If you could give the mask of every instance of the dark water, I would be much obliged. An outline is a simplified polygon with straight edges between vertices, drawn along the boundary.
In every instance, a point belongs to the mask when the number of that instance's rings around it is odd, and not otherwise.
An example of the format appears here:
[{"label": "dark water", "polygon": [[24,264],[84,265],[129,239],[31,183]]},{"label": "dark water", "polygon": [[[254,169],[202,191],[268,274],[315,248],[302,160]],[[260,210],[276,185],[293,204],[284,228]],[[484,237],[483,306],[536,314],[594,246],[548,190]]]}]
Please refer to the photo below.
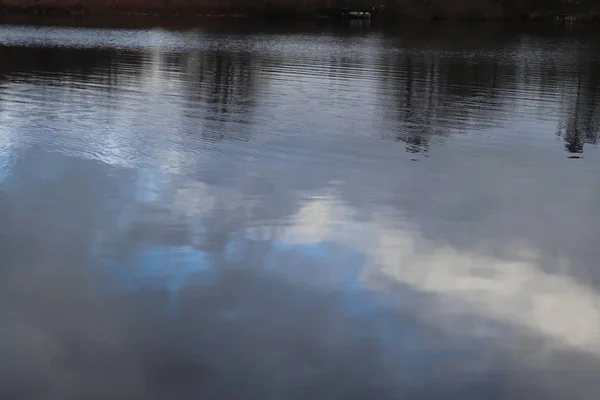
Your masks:
[{"label": "dark water", "polygon": [[0,33],[0,396],[10,399],[597,399],[600,371],[600,161],[597,144],[600,125],[600,45],[593,30],[485,26],[424,28],[394,32],[363,27],[260,29],[87,29],[4,25]]}]

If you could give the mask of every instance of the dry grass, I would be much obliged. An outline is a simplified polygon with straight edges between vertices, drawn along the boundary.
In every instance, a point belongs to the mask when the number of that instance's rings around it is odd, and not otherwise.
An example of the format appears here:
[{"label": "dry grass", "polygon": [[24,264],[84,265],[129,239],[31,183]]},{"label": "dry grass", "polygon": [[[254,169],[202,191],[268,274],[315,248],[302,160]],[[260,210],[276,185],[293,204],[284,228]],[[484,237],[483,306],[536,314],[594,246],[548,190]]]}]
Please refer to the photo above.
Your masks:
[{"label": "dry grass", "polygon": [[380,0],[218,0],[0,0],[0,8],[10,11],[35,12],[62,12],[66,13],[79,12],[99,13],[104,12],[127,13],[141,13],[220,14],[244,13],[249,15],[264,14],[276,14],[305,15],[314,14],[318,10],[328,6],[334,7],[360,4],[367,7],[383,5],[388,15],[413,18],[466,19],[492,19],[548,16],[563,12],[579,15],[596,15],[600,7],[600,0],[579,0],[576,10],[569,10],[569,3],[565,0]]}]

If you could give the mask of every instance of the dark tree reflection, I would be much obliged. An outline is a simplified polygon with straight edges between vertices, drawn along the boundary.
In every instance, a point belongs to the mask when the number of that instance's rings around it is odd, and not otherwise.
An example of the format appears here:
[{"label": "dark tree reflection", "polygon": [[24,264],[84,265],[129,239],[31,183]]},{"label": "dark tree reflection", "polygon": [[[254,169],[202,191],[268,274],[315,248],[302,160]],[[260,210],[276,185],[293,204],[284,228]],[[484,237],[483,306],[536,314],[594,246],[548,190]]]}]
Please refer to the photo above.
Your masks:
[{"label": "dark tree reflection", "polygon": [[505,108],[504,99],[501,92],[515,87],[517,65],[489,58],[477,48],[468,51],[452,50],[446,55],[435,50],[435,41],[430,48],[420,49],[408,49],[400,56],[394,57],[384,53],[382,63],[386,66],[381,83],[385,88],[394,90],[396,103],[389,113],[396,116],[400,123],[394,139],[406,143],[407,152],[424,152],[428,151],[431,140],[467,130],[477,130],[496,125]]},{"label": "dark tree reflection", "polygon": [[600,77],[597,66],[592,62],[584,62],[579,65],[573,92],[567,98],[567,107],[565,120],[559,126],[559,136],[562,136],[565,142],[565,149],[570,153],[578,154],[583,153],[585,144],[597,144],[599,135],[600,121],[599,96],[600,98]]}]

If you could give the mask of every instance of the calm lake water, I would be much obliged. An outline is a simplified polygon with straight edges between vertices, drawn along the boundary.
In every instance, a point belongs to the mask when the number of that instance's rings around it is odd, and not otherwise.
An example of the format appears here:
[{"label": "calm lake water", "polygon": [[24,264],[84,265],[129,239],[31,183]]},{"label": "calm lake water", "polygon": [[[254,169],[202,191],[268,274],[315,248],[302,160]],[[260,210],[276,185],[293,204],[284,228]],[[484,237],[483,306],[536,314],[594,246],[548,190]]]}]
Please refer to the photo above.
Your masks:
[{"label": "calm lake water", "polygon": [[231,22],[228,27],[185,29],[117,29],[0,25],[0,353],[0,396],[9,399],[596,399],[600,388],[600,160],[598,142],[600,123],[600,45],[592,28],[477,26],[434,26],[389,30],[366,26],[250,27]]}]

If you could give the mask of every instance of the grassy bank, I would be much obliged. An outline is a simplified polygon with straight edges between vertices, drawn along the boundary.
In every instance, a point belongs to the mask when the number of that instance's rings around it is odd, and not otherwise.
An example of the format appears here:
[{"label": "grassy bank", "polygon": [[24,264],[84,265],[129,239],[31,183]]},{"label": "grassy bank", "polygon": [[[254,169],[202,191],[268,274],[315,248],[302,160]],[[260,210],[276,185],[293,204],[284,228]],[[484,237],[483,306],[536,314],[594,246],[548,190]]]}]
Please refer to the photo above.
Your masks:
[{"label": "grassy bank", "polygon": [[592,19],[600,13],[600,0],[388,0],[388,10],[393,14],[400,17],[428,19],[478,19],[482,20],[497,19],[532,19],[536,20],[547,19],[568,15],[583,18]]},{"label": "grassy bank", "polygon": [[176,14],[188,16],[192,15],[213,16],[264,16],[295,15],[302,16],[313,15],[326,4],[326,0],[226,0],[0,0],[0,10],[6,13],[64,14],[151,14],[172,15]]},{"label": "grassy bank", "polygon": [[579,19],[590,20],[600,16],[600,0],[417,0],[0,0],[0,10],[5,13],[44,14],[141,14],[223,16],[232,16],[293,17],[297,18],[312,17],[325,8],[355,7],[366,8],[376,7],[384,10],[383,15],[391,19],[405,18],[416,19],[548,19],[563,15],[577,16]]}]

